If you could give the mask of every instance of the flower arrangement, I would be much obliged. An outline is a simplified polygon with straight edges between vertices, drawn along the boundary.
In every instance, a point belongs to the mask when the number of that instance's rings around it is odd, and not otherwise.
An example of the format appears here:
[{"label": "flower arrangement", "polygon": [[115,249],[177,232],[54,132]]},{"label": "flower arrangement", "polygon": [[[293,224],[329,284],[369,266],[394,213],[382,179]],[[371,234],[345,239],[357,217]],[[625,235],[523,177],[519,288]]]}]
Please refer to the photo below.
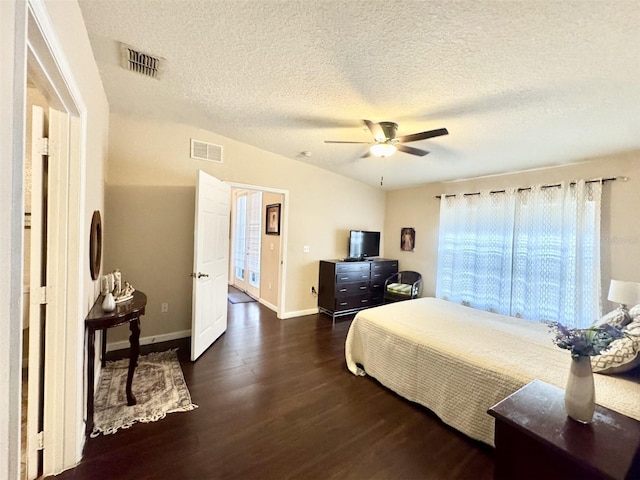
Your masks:
[{"label": "flower arrangement", "polygon": [[555,333],[554,343],[561,348],[569,350],[573,358],[584,356],[592,356],[599,355],[608,348],[609,344],[613,341],[625,335],[620,329],[608,324],[604,324],[600,326],[594,326],[583,329],[574,328],[570,329],[558,322],[546,322],[549,326],[551,331]]}]

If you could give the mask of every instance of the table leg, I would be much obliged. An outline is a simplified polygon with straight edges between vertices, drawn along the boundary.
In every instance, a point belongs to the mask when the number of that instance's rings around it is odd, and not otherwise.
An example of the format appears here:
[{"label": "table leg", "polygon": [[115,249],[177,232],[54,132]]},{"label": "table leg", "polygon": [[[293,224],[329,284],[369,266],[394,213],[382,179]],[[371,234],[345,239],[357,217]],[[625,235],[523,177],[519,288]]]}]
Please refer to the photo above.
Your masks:
[{"label": "table leg", "polygon": [[139,325],[140,319],[138,317],[129,322],[131,334],[129,339],[130,341],[130,359],[126,387],[127,404],[131,406],[136,404],[136,399],[132,392],[132,385],[133,375],[136,367],[139,354],[139,342],[140,330]]},{"label": "table leg", "polygon": [[87,371],[88,375],[87,394],[87,411],[86,434],[91,435],[93,428],[94,395],[94,378],[95,340],[95,330],[91,328],[88,328],[88,348]]},{"label": "table leg", "polygon": [[102,338],[101,353],[101,364],[102,368],[104,368],[106,363],[106,354],[107,332],[107,328],[103,328],[101,338]]}]

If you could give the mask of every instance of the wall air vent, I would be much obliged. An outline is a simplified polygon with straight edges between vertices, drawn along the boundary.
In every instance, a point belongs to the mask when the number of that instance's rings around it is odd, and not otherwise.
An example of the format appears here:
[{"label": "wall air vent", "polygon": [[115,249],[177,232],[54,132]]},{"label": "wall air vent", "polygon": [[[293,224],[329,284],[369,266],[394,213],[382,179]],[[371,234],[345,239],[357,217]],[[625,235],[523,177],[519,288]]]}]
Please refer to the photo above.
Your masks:
[{"label": "wall air vent", "polygon": [[222,146],[193,139],[191,139],[191,158],[199,160],[209,161],[217,163],[223,163],[222,151],[223,147]]},{"label": "wall air vent", "polygon": [[165,59],[135,50],[135,49],[128,45],[121,43],[120,46],[122,67],[126,69],[152,78],[159,79],[164,69],[164,63]]}]

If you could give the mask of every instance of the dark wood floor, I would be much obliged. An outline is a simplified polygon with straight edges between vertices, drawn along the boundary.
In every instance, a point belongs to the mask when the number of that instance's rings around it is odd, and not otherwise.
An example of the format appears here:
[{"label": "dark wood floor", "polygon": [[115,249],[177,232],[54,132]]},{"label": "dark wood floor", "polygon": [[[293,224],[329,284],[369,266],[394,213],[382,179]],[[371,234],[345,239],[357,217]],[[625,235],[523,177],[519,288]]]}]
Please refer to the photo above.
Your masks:
[{"label": "dark wood floor", "polygon": [[275,314],[258,303],[229,304],[229,323],[227,332],[195,363],[189,362],[187,347],[180,350],[182,368],[194,402],[200,407],[192,412],[171,414],[156,423],[140,424],[114,434],[87,440],[83,461],[75,468],[55,478],[64,479],[340,479],[491,479],[493,474],[493,451],[444,425],[426,409],[403,399],[368,377],[355,377],[345,368],[344,344],[350,320],[338,320],[333,327],[330,317],[315,315],[279,321]]}]

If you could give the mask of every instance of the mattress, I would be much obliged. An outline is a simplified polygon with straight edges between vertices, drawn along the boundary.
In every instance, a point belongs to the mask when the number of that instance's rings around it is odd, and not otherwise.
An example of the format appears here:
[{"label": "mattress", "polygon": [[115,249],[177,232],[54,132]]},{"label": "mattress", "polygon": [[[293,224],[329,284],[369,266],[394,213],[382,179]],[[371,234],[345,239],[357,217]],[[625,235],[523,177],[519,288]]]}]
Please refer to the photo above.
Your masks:
[{"label": "mattress", "polygon": [[[487,409],[536,378],[564,389],[571,361],[569,352],[554,345],[547,325],[478,310],[429,297],[395,303],[360,311],[353,320],[346,339],[345,351],[347,367],[356,375],[369,375],[400,395],[431,410],[449,425],[474,439],[494,446],[494,419],[487,414]],[[596,402],[640,421],[640,382],[637,376],[610,376],[595,374]]]}]

